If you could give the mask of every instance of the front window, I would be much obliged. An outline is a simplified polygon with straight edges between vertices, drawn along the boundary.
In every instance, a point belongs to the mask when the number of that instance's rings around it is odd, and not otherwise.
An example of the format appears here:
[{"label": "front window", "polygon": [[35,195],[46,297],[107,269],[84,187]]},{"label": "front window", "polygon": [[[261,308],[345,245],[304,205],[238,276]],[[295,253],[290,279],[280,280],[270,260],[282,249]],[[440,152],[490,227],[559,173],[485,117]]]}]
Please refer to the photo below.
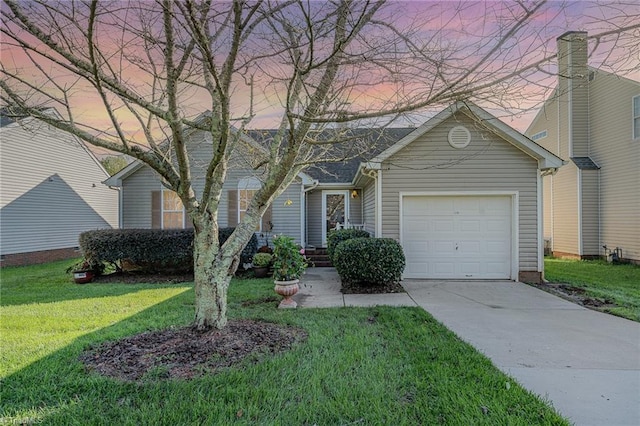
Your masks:
[{"label": "front window", "polygon": [[633,99],[633,139],[640,139],[640,96],[635,96]]},{"label": "front window", "polygon": [[162,229],[183,229],[185,226],[185,212],[183,204],[176,192],[168,190],[162,190]]}]

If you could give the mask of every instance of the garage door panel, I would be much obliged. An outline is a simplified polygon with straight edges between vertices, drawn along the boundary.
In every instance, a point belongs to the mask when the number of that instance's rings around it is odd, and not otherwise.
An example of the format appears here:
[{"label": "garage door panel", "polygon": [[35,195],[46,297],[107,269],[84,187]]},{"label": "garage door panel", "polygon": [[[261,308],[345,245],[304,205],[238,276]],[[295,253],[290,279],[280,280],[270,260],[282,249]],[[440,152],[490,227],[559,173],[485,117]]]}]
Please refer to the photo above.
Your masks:
[{"label": "garage door panel", "polygon": [[460,221],[460,231],[465,232],[480,232],[482,228],[481,222],[477,220],[473,220],[463,219],[461,220]]},{"label": "garage door panel", "polygon": [[454,229],[454,223],[453,219],[449,218],[438,218],[430,221],[431,227],[431,231],[436,233],[441,232],[451,233]]},{"label": "garage door panel", "polygon": [[486,231],[492,234],[499,233],[507,234],[508,232],[510,235],[510,229],[506,229],[505,221],[510,221],[510,217],[506,217],[501,219],[487,219],[485,223],[485,227]]},{"label": "garage door panel", "polygon": [[405,277],[450,279],[461,278],[494,279],[511,278],[512,246],[512,200],[511,196],[405,196],[403,200],[402,215],[403,225],[402,238],[407,264],[405,271]]},{"label": "garage door panel", "polygon": [[464,261],[459,263],[459,271],[464,277],[469,278],[477,276],[481,273],[481,262],[476,262]]},{"label": "garage door panel", "polygon": [[433,266],[432,271],[436,278],[446,277],[450,275],[455,272],[455,263],[448,261],[450,262],[438,262],[432,265]]},{"label": "garage door panel", "polygon": [[472,256],[481,254],[481,250],[482,242],[480,241],[463,241],[458,243],[458,247],[459,255],[466,256]]},{"label": "garage door panel", "polygon": [[485,245],[487,253],[492,254],[501,255],[506,257],[510,256],[510,245],[502,241],[487,241]]}]

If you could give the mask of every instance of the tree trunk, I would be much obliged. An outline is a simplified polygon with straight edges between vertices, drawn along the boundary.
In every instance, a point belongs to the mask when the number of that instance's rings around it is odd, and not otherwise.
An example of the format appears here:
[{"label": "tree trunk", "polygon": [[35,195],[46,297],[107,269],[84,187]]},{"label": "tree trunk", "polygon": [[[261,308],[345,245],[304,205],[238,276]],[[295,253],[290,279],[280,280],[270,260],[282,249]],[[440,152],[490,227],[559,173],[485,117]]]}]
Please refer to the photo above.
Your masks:
[{"label": "tree trunk", "polygon": [[204,331],[213,328],[221,329],[227,324],[227,292],[231,277],[229,270],[232,260],[218,257],[218,235],[213,226],[209,226],[202,230],[194,232],[194,269],[195,291],[195,318],[193,326],[196,330]]}]

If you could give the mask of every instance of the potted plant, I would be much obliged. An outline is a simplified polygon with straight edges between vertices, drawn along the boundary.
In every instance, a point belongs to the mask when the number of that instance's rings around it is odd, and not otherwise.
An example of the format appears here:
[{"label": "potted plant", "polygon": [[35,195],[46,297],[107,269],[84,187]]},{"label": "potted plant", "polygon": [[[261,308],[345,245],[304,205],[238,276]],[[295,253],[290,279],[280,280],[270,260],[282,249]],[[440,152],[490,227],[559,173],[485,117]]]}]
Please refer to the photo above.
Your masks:
[{"label": "potted plant", "polygon": [[281,308],[294,308],[298,305],[291,297],[297,293],[299,289],[299,279],[308,265],[304,256],[304,249],[299,248],[291,237],[282,235],[275,237],[273,241],[274,247],[274,252],[273,257],[275,292],[284,297],[279,306]]},{"label": "potted plant", "polygon": [[99,265],[93,265],[86,259],[82,259],[81,261],[73,265],[67,269],[67,273],[72,273],[75,283],[80,284],[90,283],[94,278],[102,272]]},{"label": "potted plant", "polygon": [[254,274],[256,278],[264,278],[268,276],[269,268],[271,264],[273,257],[271,254],[265,252],[261,252],[255,254],[252,261]]}]

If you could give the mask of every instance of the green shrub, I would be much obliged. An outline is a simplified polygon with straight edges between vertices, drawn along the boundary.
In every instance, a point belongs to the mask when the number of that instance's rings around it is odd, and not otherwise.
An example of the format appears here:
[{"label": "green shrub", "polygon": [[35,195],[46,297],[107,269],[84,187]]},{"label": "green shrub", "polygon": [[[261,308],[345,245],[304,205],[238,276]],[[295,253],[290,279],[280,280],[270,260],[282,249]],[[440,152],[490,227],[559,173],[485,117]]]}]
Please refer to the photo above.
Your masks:
[{"label": "green shrub", "polygon": [[335,250],[333,263],[343,282],[350,283],[377,285],[398,282],[401,278],[405,265],[405,258],[402,248],[399,243],[392,239],[384,238],[354,238],[341,243]]},{"label": "green shrub", "polygon": [[287,281],[299,279],[307,267],[307,263],[304,254],[304,250],[295,244],[294,239],[285,235],[281,235],[273,239],[274,247],[274,253],[273,257],[274,263],[274,280],[279,281]]},{"label": "green shrub", "polygon": [[267,267],[271,264],[273,257],[271,254],[267,253],[256,253],[253,258],[252,262],[254,267]]},{"label": "green shrub", "polygon": [[[82,232],[79,237],[79,246],[86,260],[92,264],[106,263],[121,264],[125,261],[143,270],[156,270],[161,269],[170,270],[189,271],[193,269],[193,243],[194,233],[192,229],[161,230],[157,229],[122,229],[120,230],[101,230]],[[255,233],[244,249],[241,256],[243,263],[249,263],[257,249],[257,239]],[[222,245],[231,234],[234,228],[221,228],[219,234],[219,241]]]},{"label": "green shrub", "polygon": [[335,262],[333,257],[335,250],[339,244],[350,239],[359,238],[367,238],[370,236],[368,232],[363,230],[351,229],[343,229],[339,230],[332,230],[327,237],[327,253],[333,264]]}]

